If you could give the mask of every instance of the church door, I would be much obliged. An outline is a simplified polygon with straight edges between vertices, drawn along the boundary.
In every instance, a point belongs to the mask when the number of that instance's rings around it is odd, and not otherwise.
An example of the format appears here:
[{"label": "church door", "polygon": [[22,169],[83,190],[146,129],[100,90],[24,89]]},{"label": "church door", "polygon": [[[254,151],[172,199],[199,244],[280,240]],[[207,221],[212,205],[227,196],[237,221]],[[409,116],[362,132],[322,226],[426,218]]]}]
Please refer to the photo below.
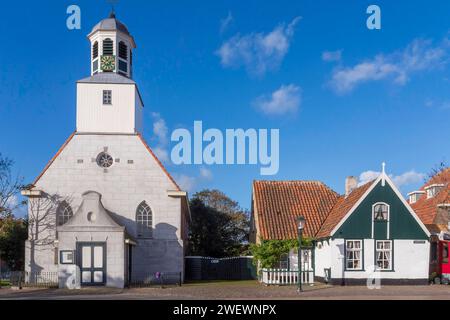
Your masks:
[{"label": "church door", "polygon": [[81,286],[106,285],[106,243],[78,243],[77,245],[78,259],[77,259],[81,274]]}]

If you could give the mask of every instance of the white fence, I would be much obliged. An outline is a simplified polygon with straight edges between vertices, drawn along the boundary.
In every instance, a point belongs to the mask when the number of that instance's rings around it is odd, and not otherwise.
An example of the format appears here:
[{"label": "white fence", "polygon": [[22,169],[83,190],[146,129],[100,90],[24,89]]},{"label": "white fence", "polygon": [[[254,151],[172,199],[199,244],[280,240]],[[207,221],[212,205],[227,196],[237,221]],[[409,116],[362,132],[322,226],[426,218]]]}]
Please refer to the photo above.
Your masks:
[{"label": "white fence", "polygon": [[[261,269],[261,282],[267,285],[294,285],[298,284],[298,270],[278,269]],[[301,272],[302,280],[302,284],[314,284],[314,270],[306,270]]]}]

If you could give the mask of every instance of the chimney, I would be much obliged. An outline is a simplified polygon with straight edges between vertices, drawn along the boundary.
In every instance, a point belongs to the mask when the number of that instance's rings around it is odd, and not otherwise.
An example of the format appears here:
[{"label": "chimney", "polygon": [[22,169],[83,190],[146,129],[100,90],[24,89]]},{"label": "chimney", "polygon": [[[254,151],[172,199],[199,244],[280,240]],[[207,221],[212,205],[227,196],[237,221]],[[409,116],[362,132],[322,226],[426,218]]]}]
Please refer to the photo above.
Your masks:
[{"label": "chimney", "polygon": [[353,176],[349,176],[351,177],[347,177],[345,183],[345,196],[347,197],[358,185],[358,179],[355,177]]}]

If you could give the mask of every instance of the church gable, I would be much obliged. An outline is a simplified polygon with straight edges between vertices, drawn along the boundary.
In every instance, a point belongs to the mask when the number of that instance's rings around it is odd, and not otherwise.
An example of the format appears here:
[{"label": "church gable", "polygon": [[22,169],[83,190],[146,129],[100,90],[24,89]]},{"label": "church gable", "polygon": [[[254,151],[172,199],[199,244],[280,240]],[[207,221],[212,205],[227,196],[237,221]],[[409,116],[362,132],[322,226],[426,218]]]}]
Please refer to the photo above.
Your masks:
[{"label": "church gable", "polygon": [[365,195],[361,198],[359,202],[340,223],[332,235],[335,238],[358,239],[428,239],[429,236],[425,228],[409,206],[402,197],[388,176],[382,177],[380,176],[367,191]]},{"label": "church gable", "polygon": [[[176,182],[143,139],[141,135],[116,135],[115,137],[108,135],[90,135],[73,133],[67,140],[55,155],[49,162],[45,168],[35,181],[34,185],[39,188],[48,185],[57,186],[59,181],[54,179],[59,177],[64,184],[71,183],[83,184],[84,180],[88,180],[92,181],[94,175],[102,178],[105,182],[109,180],[115,180],[117,176],[125,175],[127,176],[135,174],[140,170],[140,175],[147,175],[149,180],[148,183],[159,181],[158,186],[165,188],[164,192],[169,190],[174,191],[181,191]],[[77,176],[77,179],[71,181],[70,176]],[[86,191],[93,188],[87,186]],[[87,179],[81,179],[83,175]],[[160,170],[160,174],[155,173]],[[148,170],[152,171],[151,175]],[[66,170],[70,167],[70,171]]]}]

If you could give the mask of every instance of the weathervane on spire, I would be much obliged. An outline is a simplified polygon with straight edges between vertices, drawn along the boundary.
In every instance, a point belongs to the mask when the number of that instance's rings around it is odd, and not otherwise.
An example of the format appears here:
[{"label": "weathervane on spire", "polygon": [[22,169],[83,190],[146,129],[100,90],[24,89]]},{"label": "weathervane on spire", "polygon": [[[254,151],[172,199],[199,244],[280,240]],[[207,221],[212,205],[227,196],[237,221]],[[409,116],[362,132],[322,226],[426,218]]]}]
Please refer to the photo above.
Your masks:
[{"label": "weathervane on spire", "polygon": [[119,0],[107,0],[107,4],[108,2],[111,6],[111,9],[110,18],[115,18],[115,4],[116,6],[118,2],[119,4]]}]

